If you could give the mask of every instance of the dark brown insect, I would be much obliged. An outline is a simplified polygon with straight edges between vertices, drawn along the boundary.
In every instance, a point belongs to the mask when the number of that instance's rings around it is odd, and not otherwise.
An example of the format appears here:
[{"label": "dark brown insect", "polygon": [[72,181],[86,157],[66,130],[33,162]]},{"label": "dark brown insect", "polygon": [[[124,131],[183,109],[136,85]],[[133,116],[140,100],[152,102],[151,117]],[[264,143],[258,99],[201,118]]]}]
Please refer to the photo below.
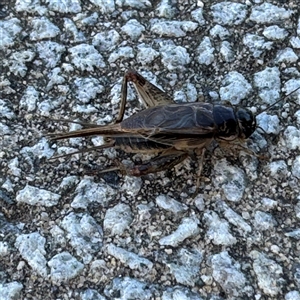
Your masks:
[{"label": "dark brown insect", "polygon": [[[105,126],[95,126],[67,133],[55,134],[52,138],[53,140],[100,135],[105,137],[106,143],[101,148],[113,147],[131,153],[137,153],[158,154],[153,159],[141,164],[130,167],[121,166],[117,168],[124,174],[139,176],[164,170],[173,167],[181,162],[192,153],[201,154],[201,162],[198,173],[201,173],[203,159],[205,150],[213,140],[234,144],[242,147],[240,143],[249,137],[256,128],[256,120],[251,111],[242,108],[236,109],[228,105],[215,105],[207,103],[185,103],[177,104],[164,92],[131,69],[125,75],[123,80],[120,112],[115,123]],[[127,83],[132,81],[138,94],[147,108],[124,120],[123,119],[127,96]]]}]

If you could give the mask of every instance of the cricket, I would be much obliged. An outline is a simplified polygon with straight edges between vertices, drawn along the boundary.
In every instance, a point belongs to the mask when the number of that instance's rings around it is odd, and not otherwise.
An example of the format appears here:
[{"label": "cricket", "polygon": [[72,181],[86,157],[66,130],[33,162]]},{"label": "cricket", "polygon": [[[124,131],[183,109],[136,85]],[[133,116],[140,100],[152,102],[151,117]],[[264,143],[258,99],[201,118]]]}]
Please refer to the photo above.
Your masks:
[{"label": "cricket", "polygon": [[[199,179],[201,175],[205,152],[214,139],[219,144],[228,145],[242,149],[251,154],[256,155],[242,144],[250,137],[257,127],[255,115],[247,108],[236,108],[228,104],[213,104],[201,102],[187,103],[175,103],[169,95],[148,81],[134,70],[127,70],[122,82],[120,111],[115,123],[103,126],[92,124],[84,124],[87,128],[66,133],[50,134],[51,140],[59,140],[79,137],[98,136],[104,136],[105,144],[91,149],[103,149],[111,147],[122,150],[128,153],[143,153],[156,155],[151,160],[137,164],[131,167],[120,164],[115,168],[106,170],[119,170],[123,175],[140,176],[161,171],[172,168],[190,156],[196,155],[200,158],[197,175],[197,186],[199,186]],[[123,120],[127,98],[127,90],[129,82],[133,84],[140,99],[147,108]]]}]

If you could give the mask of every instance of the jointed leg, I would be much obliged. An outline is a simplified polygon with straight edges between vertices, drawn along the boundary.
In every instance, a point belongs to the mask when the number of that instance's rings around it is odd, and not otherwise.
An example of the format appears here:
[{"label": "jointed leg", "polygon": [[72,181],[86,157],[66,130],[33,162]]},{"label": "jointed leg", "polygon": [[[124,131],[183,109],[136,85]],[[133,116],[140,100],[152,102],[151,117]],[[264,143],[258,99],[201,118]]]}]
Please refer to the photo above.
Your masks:
[{"label": "jointed leg", "polygon": [[139,165],[136,165],[131,168],[125,170],[125,174],[132,176],[140,176],[145,175],[150,173],[154,173],[162,171],[173,168],[176,165],[180,163],[188,156],[187,153],[186,153],[179,151],[173,152],[175,153],[165,155],[161,155],[154,158],[153,159]]},{"label": "jointed leg", "polygon": [[226,149],[229,147],[231,148],[229,149],[234,149],[238,151],[243,151],[248,154],[252,156],[256,157],[259,159],[267,159],[269,158],[264,155],[258,154],[244,145],[243,145],[238,142],[234,143],[228,143],[220,141],[218,141],[220,148]]},{"label": "jointed leg", "polygon": [[118,123],[122,121],[124,116],[125,108],[127,100],[127,85],[128,81],[127,76],[127,72],[123,78],[121,90],[121,101],[119,113],[117,118],[116,119],[115,123]]},{"label": "jointed leg", "polygon": [[174,103],[173,99],[165,92],[160,89],[156,86],[147,80],[142,76],[135,71],[131,70],[129,70],[126,75],[127,76],[127,80],[133,82],[135,88],[141,100],[146,108],[153,107],[161,105],[171,104]]},{"label": "jointed leg", "polygon": [[148,161],[141,164],[135,165],[132,167],[127,167],[120,163],[117,167],[113,167],[102,171],[101,173],[106,172],[118,170],[123,174],[126,175],[139,177],[140,176],[158,172],[173,168],[173,167],[181,162],[186,158],[187,158],[188,154],[184,152],[171,149],[171,151],[168,151],[164,154],[162,154]]},{"label": "jointed leg", "polygon": [[174,103],[171,97],[166,93],[151,83],[138,73],[133,70],[128,70],[125,75],[122,82],[121,95],[121,101],[119,114],[116,120],[116,124],[123,120],[124,114],[127,98],[127,86],[128,82],[132,82],[141,100],[145,106],[147,108],[155,106],[167,104]]},{"label": "jointed leg", "polygon": [[203,148],[202,151],[201,155],[198,161],[198,167],[197,174],[196,187],[195,191],[193,195],[193,199],[197,194],[200,186],[200,180],[203,168],[204,156],[205,156],[206,148]]}]

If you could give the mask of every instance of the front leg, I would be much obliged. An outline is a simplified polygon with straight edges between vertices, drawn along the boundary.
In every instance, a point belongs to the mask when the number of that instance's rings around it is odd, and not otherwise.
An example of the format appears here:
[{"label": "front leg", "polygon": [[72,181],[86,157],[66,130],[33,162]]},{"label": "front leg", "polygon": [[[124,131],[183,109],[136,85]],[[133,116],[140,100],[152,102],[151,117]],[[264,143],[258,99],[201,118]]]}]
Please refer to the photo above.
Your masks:
[{"label": "front leg", "polygon": [[219,145],[221,149],[229,149],[232,151],[242,151],[246,153],[251,156],[257,157],[259,159],[263,160],[267,160],[270,158],[264,154],[258,154],[243,144],[238,140],[234,142],[218,141],[218,145]]}]

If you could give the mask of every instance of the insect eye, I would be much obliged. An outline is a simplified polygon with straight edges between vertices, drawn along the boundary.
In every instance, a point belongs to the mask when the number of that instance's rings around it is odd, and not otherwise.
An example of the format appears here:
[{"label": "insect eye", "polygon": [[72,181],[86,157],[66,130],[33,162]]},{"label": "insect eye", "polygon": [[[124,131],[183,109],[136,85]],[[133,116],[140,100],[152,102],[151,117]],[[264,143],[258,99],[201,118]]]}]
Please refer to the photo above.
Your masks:
[{"label": "insect eye", "polygon": [[256,127],[256,121],[255,117],[251,111],[243,109],[239,109],[236,114],[237,119],[238,119],[240,130],[240,134],[242,138],[247,138],[255,131]]}]

